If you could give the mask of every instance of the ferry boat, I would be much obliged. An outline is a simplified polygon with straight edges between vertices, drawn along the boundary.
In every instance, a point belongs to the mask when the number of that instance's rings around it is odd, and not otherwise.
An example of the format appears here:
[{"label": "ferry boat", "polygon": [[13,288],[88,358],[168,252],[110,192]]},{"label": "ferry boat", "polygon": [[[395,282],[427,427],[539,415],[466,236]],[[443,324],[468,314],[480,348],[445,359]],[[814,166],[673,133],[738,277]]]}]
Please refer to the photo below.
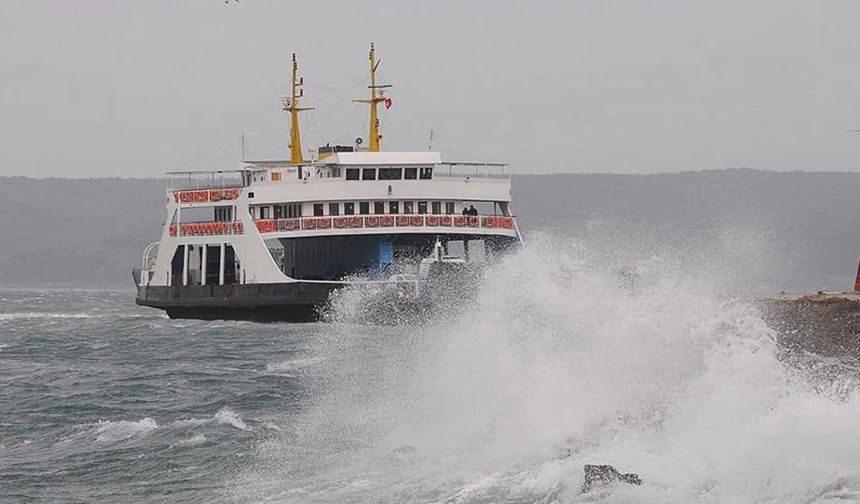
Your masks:
[{"label": "ferry boat", "polygon": [[324,145],[311,160],[303,158],[298,113],[309,109],[298,104],[304,96],[296,59],[293,54],[291,95],[283,100],[283,108],[290,118],[290,159],[244,161],[237,170],[171,172],[167,191],[166,220],[160,239],[145,248],[140,269],[135,271],[137,304],[164,310],[170,318],[224,319],[300,321],[315,319],[333,292],[344,287],[410,283],[421,284],[434,269],[427,262],[458,264],[486,262],[523,242],[511,206],[511,178],[504,163],[445,162],[437,151],[383,152],[378,106],[390,107],[389,86],[377,84],[378,59],[371,44],[369,97],[354,101],[369,105],[369,134],[366,148],[358,137],[353,145]]}]

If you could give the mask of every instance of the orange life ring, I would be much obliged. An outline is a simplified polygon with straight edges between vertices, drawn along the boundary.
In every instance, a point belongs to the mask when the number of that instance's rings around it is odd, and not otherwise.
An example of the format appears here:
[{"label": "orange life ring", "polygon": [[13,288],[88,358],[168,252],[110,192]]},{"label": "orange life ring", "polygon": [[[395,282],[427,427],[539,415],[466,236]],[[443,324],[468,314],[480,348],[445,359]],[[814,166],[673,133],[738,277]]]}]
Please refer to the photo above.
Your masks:
[{"label": "orange life ring", "polygon": [[306,218],[302,220],[302,228],[305,229],[315,229],[316,227],[316,223],[315,219],[311,218]]},{"label": "orange life ring", "polygon": [[209,193],[209,200],[213,202],[215,202],[220,201],[221,197],[221,191],[219,190],[210,190]]},{"label": "orange life ring", "polygon": [[437,226],[439,222],[439,220],[438,216],[434,215],[430,215],[426,217],[426,222],[427,226]]},{"label": "orange life ring", "polygon": [[208,191],[195,191],[193,194],[194,202],[207,202],[209,199],[209,195]]},{"label": "orange life ring", "polygon": [[409,216],[403,215],[398,215],[396,218],[396,225],[399,226],[408,226],[410,221]]},{"label": "orange life ring", "polygon": [[501,217],[497,220],[500,221],[500,227],[502,227],[506,229],[511,229],[513,226],[513,219],[510,217]]},{"label": "orange life ring", "polygon": [[419,227],[424,225],[424,217],[419,215],[416,215],[411,217],[411,225]]},{"label": "orange life ring", "polygon": [[375,216],[369,216],[365,217],[365,226],[368,227],[378,227],[379,223],[379,218]]},{"label": "orange life ring", "polygon": [[334,218],[334,227],[340,229],[345,228],[347,223],[345,218],[343,217],[338,217]]},{"label": "orange life ring", "polygon": [[495,228],[496,226],[496,218],[491,216],[487,216],[489,217],[483,217],[482,220],[482,227],[491,228]]},{"label": "orange life ring", "polygon": [[362,217],[358,216],[354,216],[350,218],[349,219],[349,226],[352,228],[359,228],[363,227],[363,221]]},{"label": "orange life ring", "polygon": [[468,221],[469,228],[470,227],[478,227],[480,223],[479,217],[477,216],[469,216]]},{"label": "orange life ring", "polygon": [[187,192],[180,192],[179,194],[179,198],[180,202],[185,203],[190,203],[194,201],[193,193],[185,191]]},{"label": "orange life ring", "polygon": [[442,215],[440,219],[440,225],[450,227],[452,224],[452,220],[453,220],[451,215]]},{"label": "orange life ring", "polygon": [[381,219],[381,225],[384,227],[390,227],[394,225],[394,217],[390,215],[384,215]]},{"label": "orange life ring", "polygon": [[321,219],[317,219],[317,228],[320,229],[327,229],[331,228],[332,224],[332,219],[330,218],[319,218]]},{"label": "orange life ring", "polygon": [[466,224],[466,216],[464,215],[458,215],[454,217],[454,225],[457,227],[464,227]]}]

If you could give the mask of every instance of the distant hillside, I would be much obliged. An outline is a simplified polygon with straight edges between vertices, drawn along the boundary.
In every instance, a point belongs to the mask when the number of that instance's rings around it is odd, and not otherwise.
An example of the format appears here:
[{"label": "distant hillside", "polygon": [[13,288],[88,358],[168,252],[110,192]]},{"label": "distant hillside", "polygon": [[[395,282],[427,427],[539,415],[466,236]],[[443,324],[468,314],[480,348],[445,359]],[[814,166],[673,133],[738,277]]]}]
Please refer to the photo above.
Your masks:
[{"label": "distant hillside", "polygon": [[[775,173],[750,169],[653,175],[583,175],[577,174],[517,176],[513,180],[514,204],[522,230],[529,236],[542,229],[552,236],[573,237],[592,258],[618,264],[652,264],[663,262],[691,269],[703,269],[729,286],[751,290],[805,290],[823,287],[846,289],[852,284],[860,241],[860,173]],[[34,179],[15,177],[0,180],[0,285],[70,285],[82,287],[130,285],[130,269],[139,262],[144,246],[158,237],[164,217],[165,181],[152,179]]]},{"label": "distant hillside", "polygon": [[139,257],[146,244],[158,238],[165,214],[165,181],[149,179],[36,179],[13,177],[0,179],[0,268],[0,285],[62,284],[90,287],[131,284],[131,267],[140,261]]}]

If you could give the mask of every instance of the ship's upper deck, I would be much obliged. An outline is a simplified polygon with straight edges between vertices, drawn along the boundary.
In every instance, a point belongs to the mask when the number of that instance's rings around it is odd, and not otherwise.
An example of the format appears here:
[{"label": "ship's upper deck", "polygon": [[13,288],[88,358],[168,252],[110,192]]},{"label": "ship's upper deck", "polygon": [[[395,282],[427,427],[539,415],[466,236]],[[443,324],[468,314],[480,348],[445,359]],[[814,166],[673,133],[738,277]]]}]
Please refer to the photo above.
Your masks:
[{"label": "ship's upper deck", "polygon": [[[442,162],[439,152],[339,152],[321,160],[295,166],[288,160],[268,160],[244,161],[241,170],[212,172],[172,172],[171,191],[175,193],[190,190],[231,187],[242,188],[255,203],[276,202],[329,201],[369,198],[415,198],[505,202],[510,202],[510,176],[504,164],[473,162]],[[183,202],[190,204],[206,203],[194,200]]]}]

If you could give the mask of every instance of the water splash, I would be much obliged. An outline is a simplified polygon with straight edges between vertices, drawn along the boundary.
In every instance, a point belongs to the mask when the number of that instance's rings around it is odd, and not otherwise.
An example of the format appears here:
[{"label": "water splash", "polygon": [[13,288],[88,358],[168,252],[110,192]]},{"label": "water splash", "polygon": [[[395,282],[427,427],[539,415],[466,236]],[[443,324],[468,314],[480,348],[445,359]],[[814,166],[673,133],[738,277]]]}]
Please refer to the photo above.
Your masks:
[{"label": "water splash", "polygon": [[[635,292],[618,288],[617,264],[590,261],[577,244],[538,243],[485,272],[478,295],[459,310],[431,313],[426,323],[390,328],[334,324],[319,342],[319,352],[326,357],[327,380],[306,383],[313,400],[299,417],[291,416],[288,429],[260,445],[257,458],[232,489],[239,501],[286,502],[568,502],[819,502],[845,495],[856,497],[860,472],[860,438],[853,432],[860,405],[857,389],[840,385],[838,395],[810,382],[808,374],[781,360],[775,335],[752,307],[743,301],[719,296],[709,287],[720,284],[698,273],[673,272],[657,259],[659,275],[645,276]],[[642,476],[646,485],[584,496],[580,493],[583,463],[608,463]],[[357,313],[359,296],[346,295],[332,309]]]}]

